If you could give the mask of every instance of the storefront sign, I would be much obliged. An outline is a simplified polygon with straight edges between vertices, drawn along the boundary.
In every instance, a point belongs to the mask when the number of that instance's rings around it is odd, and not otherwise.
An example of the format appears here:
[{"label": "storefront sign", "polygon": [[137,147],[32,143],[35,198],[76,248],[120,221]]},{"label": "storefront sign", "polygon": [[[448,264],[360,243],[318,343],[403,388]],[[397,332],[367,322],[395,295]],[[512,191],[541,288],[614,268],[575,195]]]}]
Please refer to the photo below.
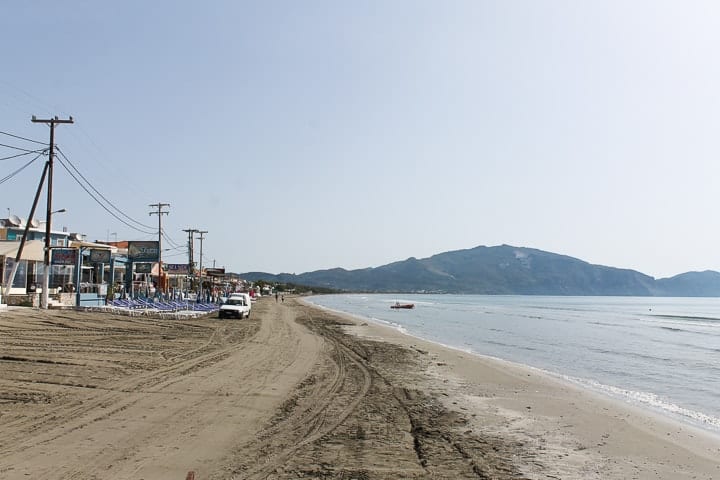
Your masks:
[{"label": "storefront sign", "polygon": [[224,276],[225,272],[225,268],[206,268],[205,271],[205,275],[210,276]]},{"label": "storefront sign", "polygon": [[51,251],[51,265],[77,265],[77,249],[53,248]]},{"label": "storefront sign", "polygon": [[164,264],[166,272],[170,275],[188,275],[188,264]]},{"label": "storefront sign", "polygon": [[135,263],[135,273],[151,273],[152,269],[152,263]]},{"label": "storefront sign", "polygon": [[151,262],[158,261],[159,257],[159,241],[132,241],[128,243],[128,259],[137,262]]},{"label": "storefront sign", "polygon": [[88,252],[90,252],[90,263],[110,264],[111,253],[110,250],[104,249],[92,249]]}]

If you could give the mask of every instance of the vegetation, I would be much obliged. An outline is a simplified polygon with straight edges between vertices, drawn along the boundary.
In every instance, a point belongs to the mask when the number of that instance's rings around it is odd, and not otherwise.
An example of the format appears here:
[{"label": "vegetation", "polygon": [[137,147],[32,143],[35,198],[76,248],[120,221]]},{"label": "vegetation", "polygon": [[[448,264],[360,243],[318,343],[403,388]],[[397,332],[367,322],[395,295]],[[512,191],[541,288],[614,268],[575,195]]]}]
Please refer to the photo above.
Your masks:
[{"label": "vegetation", "polygon": [[278,283],[275,285],[275,289],[280,292],[293,292],[301,294],[309,293],[324,294],[336,293],[340,293],[341,291],[336,289],[318,286],[314,286],[300,285],[292,283]]},{"label": "vegetation", "polygon": [[450,293],[473,294],[562,295],[668,296],[720,296],[720,272],[691,272],[660,280],[633,270],[596,265],[571,257],[529,248],[502,245],[491,247],[480,246],[475,248],[442,253],[425,259],[411,258],[379,267],[348,271],[340,268],[310,272],[297,275],[284,273],[276,275],[262,272],[241,273],[243,278],[267,282],[285,289],[296,288],[320,293],[341,291],[391,293]]}]

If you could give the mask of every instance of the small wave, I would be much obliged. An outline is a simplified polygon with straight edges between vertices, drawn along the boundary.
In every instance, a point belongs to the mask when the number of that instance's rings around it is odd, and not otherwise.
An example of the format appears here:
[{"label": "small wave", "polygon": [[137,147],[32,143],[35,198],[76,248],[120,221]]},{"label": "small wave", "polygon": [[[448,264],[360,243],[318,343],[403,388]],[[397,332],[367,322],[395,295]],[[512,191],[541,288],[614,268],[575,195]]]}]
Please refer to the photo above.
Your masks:
[{"label": "small wave", "polygon": [[592,309],[577,307],[563,307],[554,305],[550,306],[533,305],[529,305],[528,308],[533,308],[541,310],[551,310],[569,312],[584,312],[591,311]]},{"label": "small wave", "polygon": [[684,332],[696,334],[701,334],[707,336],[716,337],[720,336],[720,333],[717,329],[717,325],[711,323],[691,322],[666,322],[666,325],[658,325],[650,324],[656,328],[671,331]]},{"label": "small wave", "polygon": [[716,431],[720,431],[720,418],[701,412],[689,409],[663,399],[654,393],[629,390],[605,384],[592,380],[584,380],[572,377],[563,376],[566,379],[582,386],[588,386],[594,390],[604,392],[616,397],[622,398],[633,404],[645,406],[667,413],[685,418],[695,423],[697,423]]},{"label": "small wave", "polygon": [[627,326],[622,324],[616,323],[611,323],[596,321],[592,322],[588,322],[589,324],[594,325],[604,326],[619,327],[623,327]]},{"label": "small wave", "polygon": [[664,330],[680,332],[687,332],[689,331],[684,329],[673,327],[661,326],[657,328],[659,328]]},{"label": "small wave", "polygon": [[408,334],[408,331],[401,325],[397,323],[374,317],[368,317],[369,320],[373,322],[388,326],[404,334]]},{"label": "small wave", "polygon": [[674,315],[658,314],[648,314],[648,316],[658,318],[671,319],[680,320],[699,321],[720,322],[720,318],[715,317],[699,316]]},{"label": "small wave", "polygon": [[632,357],[644,360],[648,360],[653,362],[657,361],[664,362],[670,362],[674,361],[670,358],[636,352],[616,352],[620,354],[628,357]]}]

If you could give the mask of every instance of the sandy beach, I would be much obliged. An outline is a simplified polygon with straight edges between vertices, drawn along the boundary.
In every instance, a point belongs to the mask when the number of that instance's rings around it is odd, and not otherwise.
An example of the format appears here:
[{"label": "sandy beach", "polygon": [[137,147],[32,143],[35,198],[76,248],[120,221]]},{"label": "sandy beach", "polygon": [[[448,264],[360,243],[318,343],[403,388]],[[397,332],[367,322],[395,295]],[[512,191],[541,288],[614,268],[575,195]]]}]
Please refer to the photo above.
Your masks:
[{"label": "sandy beach", "polygon": [[283,304],[266,297],[256,303],[250,319],[240,321],[211,318],[172,320],[64,310],[9,309],[0,312],[0,471],[4,479],[185,479],[191,471],[195,479],[293,479],[297,478],[378,479],[414,478],[549,479],[720,479],[720,439],[569,385],[536,371],[493,359],[478,357],[406,336],[390,328],[331,313],[287,296]]}]

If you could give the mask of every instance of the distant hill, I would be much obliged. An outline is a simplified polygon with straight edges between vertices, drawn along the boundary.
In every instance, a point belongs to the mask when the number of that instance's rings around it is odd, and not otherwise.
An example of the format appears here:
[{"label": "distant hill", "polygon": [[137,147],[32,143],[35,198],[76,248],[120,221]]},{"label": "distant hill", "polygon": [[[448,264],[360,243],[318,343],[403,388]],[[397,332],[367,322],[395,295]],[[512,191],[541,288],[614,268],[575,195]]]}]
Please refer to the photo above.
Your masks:
[{"label": "distant hill", "polygon": [[669,278],[657,280],[659,295],[667,296],[692,297],[698,296],[703,297],[713,297],[720,296],[720,272],[707,270],[702,272],[689,272],[677,275]]},{"label": "distant hill", "polygon": [[323,287],[356,292],[447,293],[478,294],[566,295],[661,296],[720,296],[720,273],[712,271],[691,272],[660,280],[633,270],[596,265],[571,257],[529,248],[502,245],[493,247],[479,246],[474,248],[441,253],[425,259],[410,258],[375,268],[348,270],[339,268],[309,272],[300,274],[249,272],[240,274],[241,278]]}]

